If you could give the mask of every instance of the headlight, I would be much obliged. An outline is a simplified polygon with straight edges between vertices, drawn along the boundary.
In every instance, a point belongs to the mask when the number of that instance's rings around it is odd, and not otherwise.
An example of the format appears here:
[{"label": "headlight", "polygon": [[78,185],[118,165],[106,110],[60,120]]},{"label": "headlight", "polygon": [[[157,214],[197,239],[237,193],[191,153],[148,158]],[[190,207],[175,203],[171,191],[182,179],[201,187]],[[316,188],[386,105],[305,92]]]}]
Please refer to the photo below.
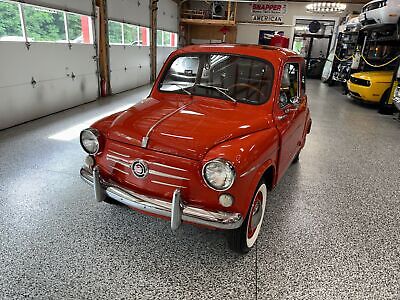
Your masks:
[{"label": "headlight", "polygon": [[92,155],[97,153],[99,150],[99,134],[98,130],[92,128],[88,128],[88,129],[83,130],[80,135],[80,142],[82,147],[87,153]]},{"label": "headlight", "polygon": [[223,159],[219,158],[218,159],[212,160],[206,163],[203,167],[202,173],[206,184],[211,188],[218,191],[224,191],[229,189],[233,185],[235,178],[235,171],[231,163]]}]

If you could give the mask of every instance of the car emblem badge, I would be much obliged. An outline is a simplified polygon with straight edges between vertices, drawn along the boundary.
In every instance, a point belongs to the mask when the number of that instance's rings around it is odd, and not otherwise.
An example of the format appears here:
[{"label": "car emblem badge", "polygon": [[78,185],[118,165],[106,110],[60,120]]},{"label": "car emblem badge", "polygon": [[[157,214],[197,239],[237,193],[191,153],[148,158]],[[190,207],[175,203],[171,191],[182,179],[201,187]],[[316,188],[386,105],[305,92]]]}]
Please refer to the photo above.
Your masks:
[{"label": "car emblem badge", "polygon": [[133,162],[131,168],[134,175],[136,177],[141,179],[146,177],[147,176],[149,171],[146,162],[142,160],[136,160],[134,161]]}]

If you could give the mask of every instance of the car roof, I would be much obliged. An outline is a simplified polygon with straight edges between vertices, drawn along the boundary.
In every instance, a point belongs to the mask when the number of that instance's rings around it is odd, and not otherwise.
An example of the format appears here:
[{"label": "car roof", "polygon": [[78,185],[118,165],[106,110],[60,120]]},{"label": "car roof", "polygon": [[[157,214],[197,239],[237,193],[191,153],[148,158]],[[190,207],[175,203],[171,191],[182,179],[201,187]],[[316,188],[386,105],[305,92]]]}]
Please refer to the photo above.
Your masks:
[{"label": "car roof", "polygon": [[218,44],[212,44],[192,45],[184,47],[177,51],[181,53],[200,52],[212,52],[229,53],[240,54],[259,57],[270,57],[272,56],[276,59],[281,59],[285,60],[289,57],[302,57],[293,51],[288,49],[272,46],[259,45],[241,44],[229,44],[222,43]]}]

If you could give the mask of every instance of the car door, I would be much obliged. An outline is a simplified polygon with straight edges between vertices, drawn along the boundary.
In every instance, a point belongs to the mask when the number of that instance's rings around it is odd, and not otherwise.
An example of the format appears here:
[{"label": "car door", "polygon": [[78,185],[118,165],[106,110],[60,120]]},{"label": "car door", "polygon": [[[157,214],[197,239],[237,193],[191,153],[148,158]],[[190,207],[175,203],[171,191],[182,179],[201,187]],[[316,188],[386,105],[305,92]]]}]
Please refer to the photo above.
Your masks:
[{"label": "car door", "polygon": [[307,134],[306,125],[307,116],[309,113],[307,102],[307,96],[305,92],[305,69],[304,64],[299,62],[300,67],[298,76],[299,80],[299,92],[298,101],[296,107],[293,111],[294,115],[293,118],[293,122],[292,126],[296,127],[295,128],[295,134],[297,140],[296,147],[295,156],[300,150],[303,145],[306,134]]},{"label": "car door", "polygon": [[302,106],[293,105],[293,103],[301,103],[300,85],[300,66],[299,62],[294,61],[292,62],[288,62],[284,65],[281,77],[280,87],[278,99],[275,103],[274,108],[274,120],[279,133],[281,142],[278,163],[278,180],[282,177],[284,173],[290,165],[293,159],[299,150],[300,149],[299,140],[301,140],[302,133],[299,132],[299,125],[302,113],[299,109]]}]

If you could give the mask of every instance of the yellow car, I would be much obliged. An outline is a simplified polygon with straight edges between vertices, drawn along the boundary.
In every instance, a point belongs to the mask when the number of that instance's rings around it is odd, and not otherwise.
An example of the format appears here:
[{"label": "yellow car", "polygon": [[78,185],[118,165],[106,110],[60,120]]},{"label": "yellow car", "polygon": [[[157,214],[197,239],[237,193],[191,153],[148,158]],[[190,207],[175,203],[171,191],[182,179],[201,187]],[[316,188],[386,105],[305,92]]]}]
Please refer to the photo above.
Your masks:
[{"label": "yellow car", "polygon": [[355,98],[359,99],[366,102],[379,103],[383,106],[389,105],[388,101],[391,97],[390,96],[394,71],[370,71],[368,72],[364,72],[356,73],[352,74],[347,82],[347,86],[350,94]]}]

